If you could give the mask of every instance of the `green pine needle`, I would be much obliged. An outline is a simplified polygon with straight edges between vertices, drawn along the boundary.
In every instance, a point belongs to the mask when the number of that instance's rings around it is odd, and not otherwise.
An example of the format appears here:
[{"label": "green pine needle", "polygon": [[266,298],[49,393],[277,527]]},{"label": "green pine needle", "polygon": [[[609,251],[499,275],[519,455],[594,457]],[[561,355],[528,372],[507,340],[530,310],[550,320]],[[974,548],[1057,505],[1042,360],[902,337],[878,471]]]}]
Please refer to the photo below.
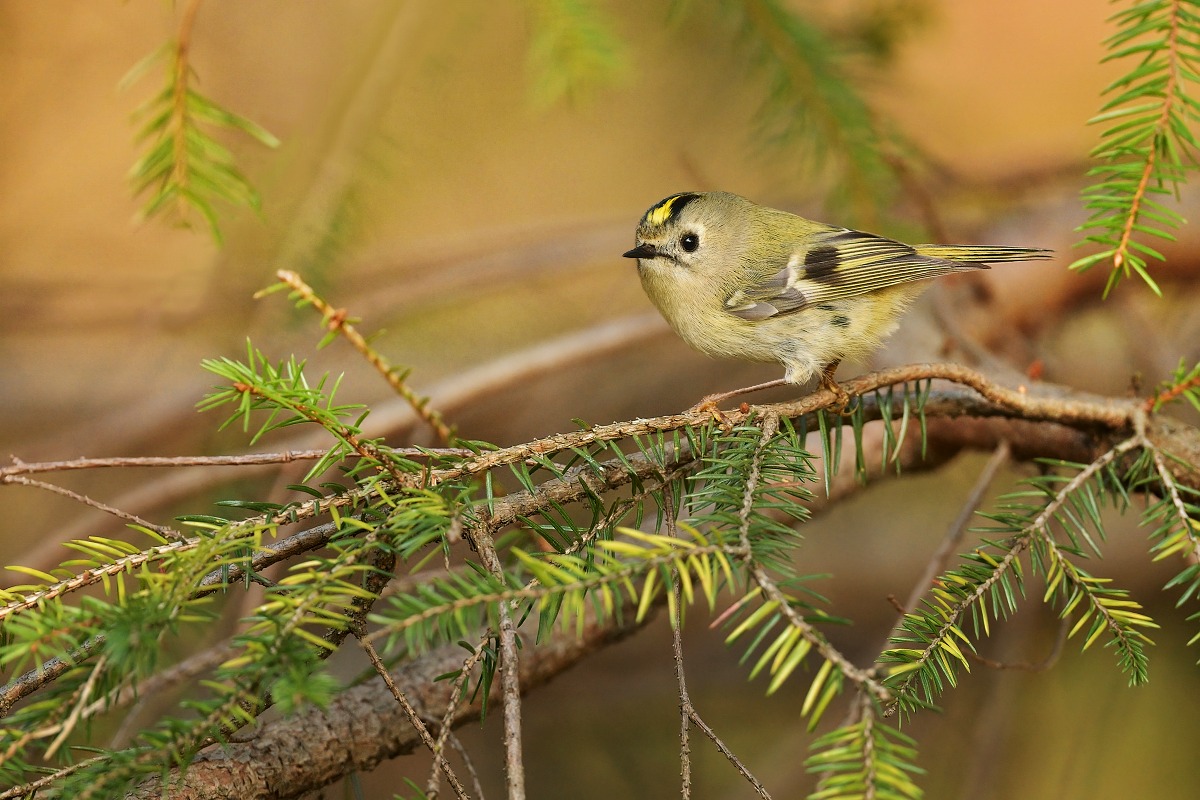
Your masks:
[{"label": "green pine needle", "polygon": [[1147,239],[1175,240],[1173,232],[1185,222],[1170,204],[1197,165],[1196,121],[1200,118],[1200,103],[1190,95],[1197,83],[1200,66],[1200,16],[1190,3],[1179,0],[1150,0],[1123,10],[1111,17],[1120,29],[1105,42],[1108,52],[1103,61],[1129,61],[1132,67],[1104,90],[1105,104],[1089,124],[1104,126],[1100,143],[1090,154],[1098,163],[1088,174],[1097,181],[1083,190],[1083,201],[1091,216],[1076,230],[1087,234],[1082,242],[1100,246],[1100,250],[1075,260],[1070,269],[1084,271],[1105,263],[1110,269],[1105,296],[1124,279],[1137,275],[1157,295],[1163,294],[1148,270],[1148,260],[1164,260],[1161,252],[1146,243]]},{"label": "green pine needle", "polygon": [[213,136],[213,131],[236,130],[270,148],[278,147],[279,141],[261,126],[224,108],[191,87],[192,75],[186,57],[186,48],[176,41],[157,51],[134,67],[124,84],[145,73],[156,60],[167,63],[165,87],[136,113],[135,117],[143,121],[136,138],[143,144],[144,152],[131,169],[129,175],[135,194],[147,196],[141,212],[144,218],[163,217],[190,227],[197,214],[218,244],[222,241],[218,203],[259,209],[261,200],[258,193],[236,166],[233,154]]}]

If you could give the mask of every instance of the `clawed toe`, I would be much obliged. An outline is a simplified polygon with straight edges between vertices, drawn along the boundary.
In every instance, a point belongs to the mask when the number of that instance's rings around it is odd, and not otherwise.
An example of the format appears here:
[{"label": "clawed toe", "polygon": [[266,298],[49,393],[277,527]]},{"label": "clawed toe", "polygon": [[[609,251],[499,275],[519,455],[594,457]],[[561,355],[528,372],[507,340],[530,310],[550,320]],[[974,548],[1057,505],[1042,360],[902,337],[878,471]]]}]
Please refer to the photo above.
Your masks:
[{"label": "clawed toe", "polygon": [[732,423],[719,408],[717,404],[728,396],[724,394],[707,395],[699,402],[688,409],[688,413],[699,412],[708,412],[719,425],[726,430],[732,429]]},{"label": "clawed toe", "polygon": [[853,395],[834,380],[833,375],[841,361],[836,361],[825,367],[820,376],[820,387],[829,391],[834,395],[834,401],[829,408],[842,416],[849,416],[852,412],[847,410]]},{"label": "clawed toe", "polygon": [[854,396],[838,384],[835,383],[826,387],[836,396],[829,409],[843,416],[850,416],[853,412],[848,408],[853,397]]}]

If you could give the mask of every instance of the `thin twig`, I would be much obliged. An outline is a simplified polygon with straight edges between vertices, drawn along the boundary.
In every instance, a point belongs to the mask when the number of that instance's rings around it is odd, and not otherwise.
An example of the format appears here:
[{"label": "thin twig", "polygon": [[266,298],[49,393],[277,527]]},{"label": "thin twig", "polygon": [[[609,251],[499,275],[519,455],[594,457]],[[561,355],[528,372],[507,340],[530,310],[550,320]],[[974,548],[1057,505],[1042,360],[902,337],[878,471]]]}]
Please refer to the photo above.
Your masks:
[{"label": "thin twig", "polygon": [[753,557],[749,534],[751,513],[755,502],[754,496],[761,478],[762,454],[767,443],[777,430],[780,417],[767,411],[763,416],[759,443],[751,469],[746,479],[743,494],[743,506],[740,512],[739,537],[744,560],[752,578],[767,599],[775,603],[780,613],[821,656],[855,684],[882,702],[891,700],[892,694],[867,671],[857,668],[849,659],[830,644],[792,605],[777,583]]},{"label": "thin twig", "polygon": [[[680,704],[680,737],[681,797],[685,800],[691,797],[691,767],[690,726],[693,722],[713,743],[718,750],[764,800],[770,800],[770,796],[759,781],[706,722],[692,703],[685,676],[682,637],[683,608],[681,587],[677,568],[672,572],[673,584],[672,589],[676,614],[671,626],[672,634],[672,651]],[[664,482],[664,493],[663,502],[665,522],[668,535],[677,536],[676,503],[669,482]]]},{"label": "thin twig", "polygon": [[690,800],[692,779],[691,770],[691,756],[689,727],[694,711],[687,688],[684,668],[680,619],[682,611],[682,593],[677,574],[674,573],[672,591],[677,614],[671,624],[673,661],[679,700],[680,722],[679,745],[680,749],[681,799]]},{"label": "thin twig", "polygon": [[[498,603],[500,665],[503,714],[507,795],[509,800],[525,800],[525,783],[523,759],[519,665],[516,642],[516,630],[508,602]],[[503,566],[496,551],[494,541],[486,526],[482,526],[471,535],[484,566],[493,576],[503,580]]]},{"label": "thin twig", "polygon": [[[685,673],[682,640],[683,609],[681,585],[677,568],[672,571],[673,578],[672,585],[673,600],[676,614],[671,624],[673,661],[676,676],[680,710],[680,739],[681,797],[685,800],[691,797],[692,774],[691,769],[690,725],[694,723],[739,773],[754,789],[760,797],[770,800],[770,796],[762,784],[702,717],[692,702],[687,686]],[[663,506],[664,510],[664,521],[668,535],[675,537],[677,533],[676,503],[668,481],[664,486]]]},{"label": "thin twig", "polygon": [[452,430],[445,422],[440,412],[430,406],[429,399],[418,396],[405,382],[406,371],[395,368],[374,348],[367,341],[348,319],[344,309],[335,309],[326,302],[294,271],[278,270],[275,276],[304,301],[314,306],[322,315],[328,330],[340,333],[385,379],[389,384],[435,432],[442,442],[452,444],[455,438]]},{"label": "thin twig", "polygon": [[958,516],[947,531],[940,545],[927,564],[926,568],[912,590],[904,607],[904,613],[912,613],[936,577],[944,572],[949,561],[957,550],[986,493],[1000,468],[1008,462],[1011,452],[1007,442],[1002,442],[997,447],[979,475],[966,500],[962,505]]},{"label": "thin twig", "polygon": [[[680,715],[680,756],[681,800],[690,800],[692,779],[689,725],[693,712],[693,708],[687,686],[685,674],[682,641],[683,599],[677,566],[671,570],[672,584],[671,588],[675,613],[670,621],[673,662],[677,685]],[[673,493],[669,484],[663,484],[663,498],[664,524],[668,536],[676,537],[678,533],[676,523],[676,506]]]},{"label": "thin twig", "polygon": [[[328,449],[305,449],[266,453],[250,453],[237,455],[199,456],[83,458],[45,462],[25,462],[14,456],[12,466],[0,467],[0,482],[11,475],[22,475],[38,473],[105,468],[162,468],[269,465],[320,459],[328,454]],[[473,455],[473,451],[465,448],[439,448],[401,447],[391,449],[392,453],[408,458],[457,456],[466,457]]]},{"label": "thin twig", "polygon": [[57,485],[20,475],[0,475],[0,484],[18,484],[40,489],[64,496],[82,504],[116,517],[134,525],[151,530],[169,540],[179,542],[185,538],[182,533],[172,528],[147,521],[136,515],[108,505],[76,492]]},{"label": "thin twig", "polygon": [[1048,654],[1037,662],[1004,662],[990,659],[970,650],[964,650],[964,654],[970,659],[993,669],[1002,670],[1024,671],[1035,673],[1043,672],[1051,668],[1061,656],[1072,624],[1070,616],[1060,618],[1054,642]]},{"label": "thin twig", "polygon": [[46,749],[43,758],[48,761],[52,758],[81,720],[86,718],[85,711],[89,704],[88,702],[99,678],[102,674],[107,662],[107,655],[102,655],[93,667],[86,681],[79,691],[79,695],[73,706],[70,714],[62,724],[61,729],[56,737]]},{"label": "thin twig", "polygon": [[[466,696],[464,689],[466,683],[470,678],[472,672],[483,656],[487,638],[492,635],[488,632],[483,640],[471,653],[461,666],[450,693],[438,736],[432,749],[435,757],[426,788],[426,794],[431,797],[437,797],[439,782],[439,760],[444,758],[445,745],[452,739],[453,721],[463,700]],[[482,792],[475,778],[477,796],[482,798]],[[474,771],[467,760],[469,772],[474,776]]]},{"label": "thin twig", "polygon": [[1161,450],[1147,441],[1142,446],[1149,448],[1160,481],[1165,488],[1184,533],[1190,545],[1183,555],[1188,562],[1194,564],[1200,563],[1200,542],[1191,524],[1191,517],[1187,509],[1174,478],[1168,468]]},{"label": "thin twig", "polygon": [[691,720],[750,785],[759,796],[765,800],[771,800],[771,796],[764,786],[732,751],[728,746],[693,708],[689,706]]},{"label": "thin twig", "polygon": [[238,466],[283,463],[301,460],[315,460],[325,456],[328,450],[309,449],[311,450],[219,456],[136,457],[82,458],[45,462],[25,462],[14,456],[12,466],[0,467],[0,480],[9,475],[105,468],[160,467],[174,467],[234,465]]},{"label": "thin twig", "polygon": [[440,750],[421,717],[406,696],[399,688],[372,643],[356,633],[356,638],[389,691],[400,705],[413,728],[432,754],[435,762],[445,775],[456,796],[463,800],[468,797],[463,786]]}]

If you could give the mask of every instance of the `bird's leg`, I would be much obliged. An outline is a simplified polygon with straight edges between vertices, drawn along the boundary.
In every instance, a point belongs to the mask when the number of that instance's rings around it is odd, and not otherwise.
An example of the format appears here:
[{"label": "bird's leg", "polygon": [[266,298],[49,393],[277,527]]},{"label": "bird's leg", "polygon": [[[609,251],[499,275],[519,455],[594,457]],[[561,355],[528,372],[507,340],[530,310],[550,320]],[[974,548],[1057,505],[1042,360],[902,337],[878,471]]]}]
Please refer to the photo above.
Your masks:
[{"label": "bird's leg", "polygon": [[732,397],[765,389],[772,388],[790,384],[786,379],[781,378],[731,391],[707,395],[691,408],[689,412],[693,411],[706,410],[711,412],[721,420],[720,413],[716,405]]},{"label": "bird's leg", "polygon": [[[730,391],[707,395],[687,411],[708,411],[722,426],[729,427],[728,420],[718,408],[718,404],[732,397],[766,389],[793,384],[785,378],[781,378]],[[825,366],[820,374],[820,387],[828,390],[835,395],[835,401],[831,408],[836,409],[838,413],[844,414],[852,396],[835,381],[833,376],[840,364],[840,359]]]},{"label": "bird's leg", "polygon": [[836,409],[838,413],[845,415],[847,407],[851,399],[851,395],[834,380],[834,374],[840,364],[840,358],[825,366],[820,374],[820,383],[821,387],[828,390],[835,395],[835,401],[830,409]]}]

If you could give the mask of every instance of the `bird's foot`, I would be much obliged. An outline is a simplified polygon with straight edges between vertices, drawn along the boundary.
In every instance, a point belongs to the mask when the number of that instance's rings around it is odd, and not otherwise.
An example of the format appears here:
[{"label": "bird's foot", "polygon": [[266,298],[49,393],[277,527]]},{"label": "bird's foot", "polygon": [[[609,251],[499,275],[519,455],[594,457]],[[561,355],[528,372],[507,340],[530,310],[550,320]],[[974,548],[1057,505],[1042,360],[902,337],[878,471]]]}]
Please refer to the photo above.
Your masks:
[{"label": "bird's foot", "polygon": [[843,417],[847,417],[853,415],[853,410],[849,408],[851,402],[854,396],[839,384],[833,383],[824,387],[834,394],[834,401],[829,408]]},{"label": "bird's foot", "polygon": [[834,394],[834,401],[829,408],[842,416],[849,416],[853,412],[848,410],[853,395],[833,379],[833,374],[837,368],[839,362],[834,362],[823,370],[820,377],[820,387]]},{"label": "bird's foot", "polygon": [[729,419],[718,407],[718,403],[728,398],[730,393],[719,393],[705,396],[697,403],[688,409],[688,413],[699,412],[708,412],[718,424],[727,432],[733,428],[732,423]]}]

